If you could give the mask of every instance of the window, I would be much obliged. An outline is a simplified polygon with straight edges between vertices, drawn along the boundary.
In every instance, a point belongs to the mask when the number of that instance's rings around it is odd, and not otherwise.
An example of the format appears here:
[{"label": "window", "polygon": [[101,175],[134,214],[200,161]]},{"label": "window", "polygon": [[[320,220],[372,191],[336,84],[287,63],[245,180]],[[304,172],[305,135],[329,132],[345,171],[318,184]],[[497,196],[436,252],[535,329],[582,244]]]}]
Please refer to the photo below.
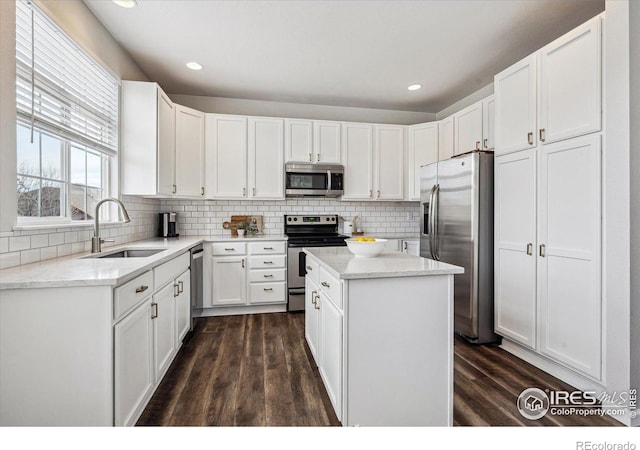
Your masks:
[{"label": "window", "polygon": [[100,199],[109,195],[109,167],[117,163],[119,85],[117,80],[93,60],[41,11],[29,1],[17,0],[16,5],[16,101],[18,121],[17,127],[17,212],[21,220],[92,220],[95,205]]}]

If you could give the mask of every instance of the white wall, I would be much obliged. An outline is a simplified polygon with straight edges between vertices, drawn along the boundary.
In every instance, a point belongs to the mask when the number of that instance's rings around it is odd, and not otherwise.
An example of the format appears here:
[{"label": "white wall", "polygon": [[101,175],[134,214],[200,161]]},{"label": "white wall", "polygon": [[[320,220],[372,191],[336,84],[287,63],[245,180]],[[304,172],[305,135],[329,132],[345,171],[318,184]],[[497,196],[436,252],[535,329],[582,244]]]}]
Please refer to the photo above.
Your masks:
[{"label": "white wall", "polygon": [[345,121],[408,125],[427,122],[435,120],[435,114],[431,113],[349,107],[264,101],[187,95],[169,94],[170,98],[176,103],[208,113],[230,114],[274,117]]}]

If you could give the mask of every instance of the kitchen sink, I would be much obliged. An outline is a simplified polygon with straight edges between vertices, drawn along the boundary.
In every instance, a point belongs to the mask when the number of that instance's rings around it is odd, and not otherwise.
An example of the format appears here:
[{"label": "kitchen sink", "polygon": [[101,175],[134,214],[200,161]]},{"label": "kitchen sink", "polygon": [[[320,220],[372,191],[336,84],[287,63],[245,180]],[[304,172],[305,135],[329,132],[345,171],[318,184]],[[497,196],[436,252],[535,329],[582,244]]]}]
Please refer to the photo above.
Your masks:
[{"label": "kitchen sink", "polygon": [[82,258],[131,258],[148,257],[154,255],[158,253],[167,250],[165,249],[144,249],[136,248],[134,249],[123,249],[116,251],[112,252],[98,253],[92,254]]}]

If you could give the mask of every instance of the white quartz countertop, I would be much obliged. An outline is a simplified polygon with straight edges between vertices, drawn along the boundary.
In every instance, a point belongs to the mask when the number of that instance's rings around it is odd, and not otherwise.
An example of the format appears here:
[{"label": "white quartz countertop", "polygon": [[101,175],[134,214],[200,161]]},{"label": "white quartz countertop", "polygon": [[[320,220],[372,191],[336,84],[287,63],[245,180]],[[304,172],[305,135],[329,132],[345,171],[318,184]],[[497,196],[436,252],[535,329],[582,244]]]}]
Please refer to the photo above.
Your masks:
[{"label": "white quartz countertop", "polygon": [[248,241],[246,242],[255,241],[284,241],[288,240],[287,236],[278,234],[276,235],[271,235],[241,236],[232,236],[228,235],[220,236],[203,236],[199,237],[204,241],[209,242],[225,242]]},{"label": "white quartz countertop", "polygon": [[359,279],[405,277],[456,274],[464,273],[464,268],[446,263],[393,251],[386,251],[374,258],[355,257],[346,247],[321,247],[319,248],[305,248],[304,251],[321,262],[337,277],[343,279]]}]

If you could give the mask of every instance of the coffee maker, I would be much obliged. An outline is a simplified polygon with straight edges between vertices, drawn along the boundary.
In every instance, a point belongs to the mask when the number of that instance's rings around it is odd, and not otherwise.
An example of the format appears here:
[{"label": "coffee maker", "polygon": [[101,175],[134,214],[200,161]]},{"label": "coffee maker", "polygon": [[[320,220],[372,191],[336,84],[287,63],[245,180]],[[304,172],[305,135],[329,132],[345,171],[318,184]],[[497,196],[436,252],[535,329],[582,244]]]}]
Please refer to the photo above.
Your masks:
[{"label": "coffee maker", "polygon": [[174,237],[178,237],[179,235],[177,232],[177,213],[171,212],[167,212],[165,213],[159,213],[159,219],[158,236],[166,238]]}]

